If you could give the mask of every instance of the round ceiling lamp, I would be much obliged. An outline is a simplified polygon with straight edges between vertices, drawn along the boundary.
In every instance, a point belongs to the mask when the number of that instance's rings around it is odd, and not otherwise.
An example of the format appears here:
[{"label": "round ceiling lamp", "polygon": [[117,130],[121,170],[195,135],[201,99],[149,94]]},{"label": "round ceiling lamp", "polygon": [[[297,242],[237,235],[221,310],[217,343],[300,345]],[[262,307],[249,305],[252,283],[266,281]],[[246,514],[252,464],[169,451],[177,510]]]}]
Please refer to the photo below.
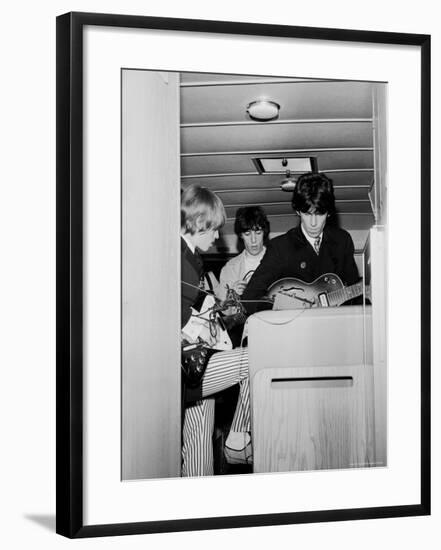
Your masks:
[{"label": "round ceiling lamp", "polygon": [[296,186],[296,180],[288,177],[282,181],[280,185],[281,189],[286,192],[293,192]]},{"label": "round ceiling lamp", "polygon": [[[296,185],[296,181],[297,181],[295,178],[291,177],[291,173],[290,169],[286,169],[286,178],[281,182],[280,186],[282,190],[286,192],[290,192],[294,191]],[[282,160],[282,165],[285,169],[288,165],[288,161],[285,157]]]},{"label": "round ceiling lamp", "polygon": [[257,121],[267,121],[276,119],[279,115],[280,105],[275,102],[267,100],[258,100],[250,103],[247,107],[247,112],[250,118]]}]

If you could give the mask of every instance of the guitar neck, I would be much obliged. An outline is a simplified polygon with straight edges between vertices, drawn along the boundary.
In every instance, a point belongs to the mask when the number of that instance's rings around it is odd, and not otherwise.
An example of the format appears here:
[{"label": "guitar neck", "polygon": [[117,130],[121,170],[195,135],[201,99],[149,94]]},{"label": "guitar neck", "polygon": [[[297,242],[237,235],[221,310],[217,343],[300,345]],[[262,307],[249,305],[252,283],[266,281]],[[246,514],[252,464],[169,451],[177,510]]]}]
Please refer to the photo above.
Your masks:
[{"label": "guitar neck", "polygon": [[355,298],[363,294],[363,284],[364,283],[360,282],[353,285],[328,293],[328,301],[330,306],[338,306],[342,304],[348,300]]}]

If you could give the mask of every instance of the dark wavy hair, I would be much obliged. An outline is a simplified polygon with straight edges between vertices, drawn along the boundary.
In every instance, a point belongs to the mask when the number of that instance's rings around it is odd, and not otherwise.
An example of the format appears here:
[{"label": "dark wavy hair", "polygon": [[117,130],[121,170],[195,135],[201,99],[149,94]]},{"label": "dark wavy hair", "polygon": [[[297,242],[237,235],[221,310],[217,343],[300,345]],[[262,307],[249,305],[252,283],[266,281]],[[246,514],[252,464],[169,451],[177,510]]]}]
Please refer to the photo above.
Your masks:
[{"label": "dark wavy hair", "polygon": [[294,210],[302,213],[313,212],[319,214],[327,214],[331,215],[335,214],[335,198],[332,180],[322,173],[309,172],[301,175],[297,180],[295,188],[293,192],[292,201],[292,206]]},{"label": "dark wavy hair", "polygon": [[240,237],[242,233],[246,232],[246,231],[259,229],[263,230],[265,240],[267,239],[270,232],[270,224],[262,207],[258,206],[248,206],[237,209],[234,227],[235,234]]}]

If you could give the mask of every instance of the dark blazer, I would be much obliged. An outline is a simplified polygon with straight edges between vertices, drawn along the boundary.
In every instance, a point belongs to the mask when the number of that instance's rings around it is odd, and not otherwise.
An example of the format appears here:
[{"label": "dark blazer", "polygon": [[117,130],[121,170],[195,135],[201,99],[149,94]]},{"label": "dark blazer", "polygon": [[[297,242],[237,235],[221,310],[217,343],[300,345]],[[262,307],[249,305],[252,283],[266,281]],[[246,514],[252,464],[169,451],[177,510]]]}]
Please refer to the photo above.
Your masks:
[{"label": "dark blazer", "polygon": [[[184,239],[181,238],[181,328],[185,326],[191,316],[191,307],[196,305],[203,298],[204,294],[194,287],[199,287],[200,282],[203,275],[203,263],[199,253],[193,253],[189,248]],[[191,388],[187,387],[183,383],[182,403],[188,403],[202,398],[202,392],[201,387]],[[182,283],[184,282],[190,283],[193,287]]]},{"label": "dark blazer", "polygon": [[[199,287],[201,279],[203,275],[203,263],[199,253],[193,253],[189,248],[184,239],[181,236],[181,280],[183,283],[181,283],[181,328],[184,327],[190,318],[191,314],[191,307],[195,305],[200,299],[200,293],[198,289],[193,287]],[[193,285],[191,286],[184,283],[186,283]]]},{"label": "dark blazer", "polygon": [[[325,225],[319,254],[318,256],[304,235],[299,224],[296,228],[291,229],[285,234],[270,240],[266,253],[247,286],[242,296],[242,300],[255,300],[263,297],[269,287],[279,279],[287,277],[294,277],[309,283],[324,273],[336,273],[347,286],[353,284],[359,280],[358,270],[354,260],[354,247],[351,235],[341,228]],[[249,314],[261,309],[269,309],[271,305],[251,304],[244,303]]]}]

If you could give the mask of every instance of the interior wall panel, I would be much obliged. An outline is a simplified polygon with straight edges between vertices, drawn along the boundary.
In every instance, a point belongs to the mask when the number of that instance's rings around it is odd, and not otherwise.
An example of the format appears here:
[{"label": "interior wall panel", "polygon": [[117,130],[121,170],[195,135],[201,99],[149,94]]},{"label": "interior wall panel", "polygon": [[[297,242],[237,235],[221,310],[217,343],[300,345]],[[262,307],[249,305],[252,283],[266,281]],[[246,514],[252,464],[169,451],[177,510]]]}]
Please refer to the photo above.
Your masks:
[{"label": "interior wall panel", "polygon": [[178,75],[147,71],[125,70],[123,74],[122,131],[123,142],[122,155],[122,421],[122,479],[156,478],[180,475],[180,352],[179,337],[180,327],[179,232],[179,141],[178,126],[179,120]]}]

